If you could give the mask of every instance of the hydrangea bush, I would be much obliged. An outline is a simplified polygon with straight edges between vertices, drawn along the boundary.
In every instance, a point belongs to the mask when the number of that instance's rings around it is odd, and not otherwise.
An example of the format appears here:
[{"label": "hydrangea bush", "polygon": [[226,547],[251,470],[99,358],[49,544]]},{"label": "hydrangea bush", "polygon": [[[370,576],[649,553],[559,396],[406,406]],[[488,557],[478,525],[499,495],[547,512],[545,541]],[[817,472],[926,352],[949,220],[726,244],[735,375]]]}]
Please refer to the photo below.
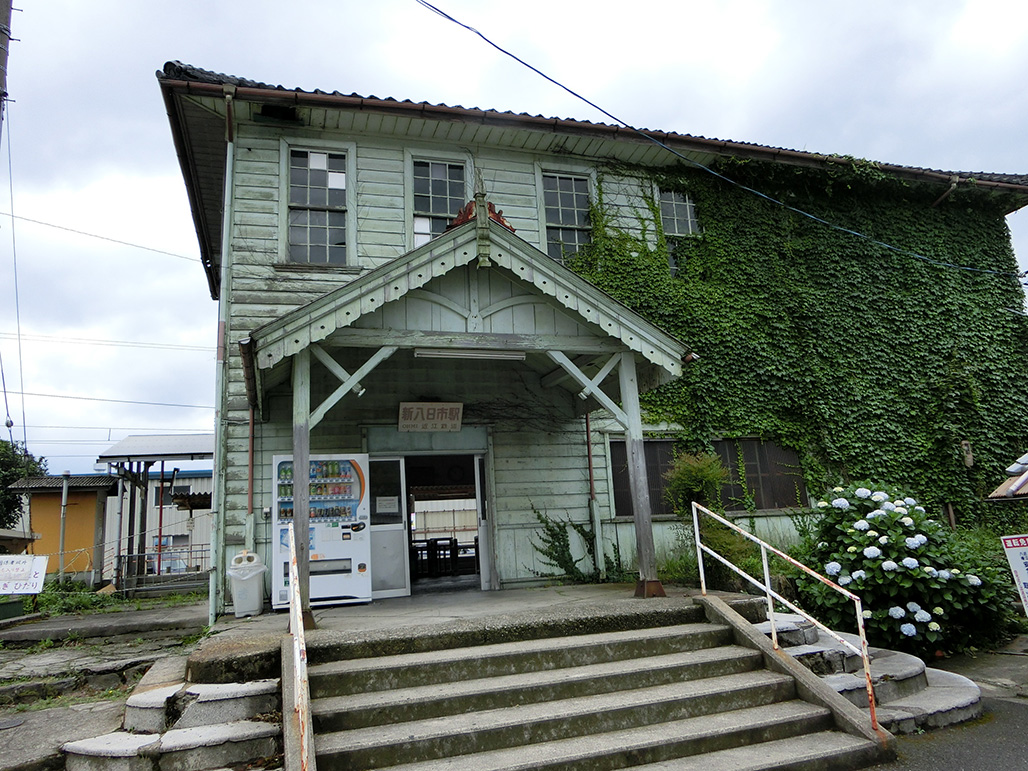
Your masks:
[{"label": "hydrangea bush", "polygon": [[[959,650],[976,646],[1002,635],[1007,627],[1001,576],[991,567],[971,565],[951,541],[949,530],[930,518],[925,508],[899,488],[861,483],[835,488],[816,504],[805,563],[862,599],[865,630],[870,644],[932,656],[937,650]],[[817,580],[803,576],[798,583],[803,602],[818,619],[835,629],[855,631],[854,603]]]}]

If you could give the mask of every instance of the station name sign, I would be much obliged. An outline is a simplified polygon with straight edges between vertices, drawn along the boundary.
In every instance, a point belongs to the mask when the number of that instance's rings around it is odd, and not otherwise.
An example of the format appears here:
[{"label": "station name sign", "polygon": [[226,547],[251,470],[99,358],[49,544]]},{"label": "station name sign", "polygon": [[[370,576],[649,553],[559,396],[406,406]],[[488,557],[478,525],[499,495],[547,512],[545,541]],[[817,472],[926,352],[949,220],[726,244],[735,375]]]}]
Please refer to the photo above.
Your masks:
[{"label": "station name sign", "polygon": [[463,407],[463,403],[429,402],[401,402],[399,407],[398,426],[398,432],[428,432],[432,431],[453,432],[459,432],[461,428]]}]

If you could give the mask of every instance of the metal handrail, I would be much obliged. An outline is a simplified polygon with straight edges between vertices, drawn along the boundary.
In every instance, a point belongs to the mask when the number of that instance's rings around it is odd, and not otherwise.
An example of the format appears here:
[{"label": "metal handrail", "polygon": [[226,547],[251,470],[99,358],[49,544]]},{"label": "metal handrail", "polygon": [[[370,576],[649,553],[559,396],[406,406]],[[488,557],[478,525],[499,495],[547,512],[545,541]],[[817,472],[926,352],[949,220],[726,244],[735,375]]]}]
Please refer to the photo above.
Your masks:
[{"label": "metal handrail", "polygon": [[297,717],[300,748],[300,771],[316,771],[316,765],[307,663],[307,654],[300,593],[300,588],[293,524],[288,524],[290,561],[289,567],[290,601],[290,629],[293,639],[293,691],[294,701],[293,708]]},{"label": "metal handrail", "polygon": [[[809,621],[853,652],[862,657],[872,729],[878,731],[878,724],[868,648],[863,621],[862,603],[858,596],[846,590],[810,568],[700,504],[692,502],[692,511],[694,534],[702,595],[707,595],[703,558],[704,552],[709,555],[763,591],[767,599],[771,636],[774,649],[779,650],[774,612],[775,600]],[[768,552],[779,556],[797,568],[843,595],[854,602],[860,645],[859,649],[771,588]],[[764,578],[763,584],[701,542],[699,523],[700,511],[760,546]]]}]

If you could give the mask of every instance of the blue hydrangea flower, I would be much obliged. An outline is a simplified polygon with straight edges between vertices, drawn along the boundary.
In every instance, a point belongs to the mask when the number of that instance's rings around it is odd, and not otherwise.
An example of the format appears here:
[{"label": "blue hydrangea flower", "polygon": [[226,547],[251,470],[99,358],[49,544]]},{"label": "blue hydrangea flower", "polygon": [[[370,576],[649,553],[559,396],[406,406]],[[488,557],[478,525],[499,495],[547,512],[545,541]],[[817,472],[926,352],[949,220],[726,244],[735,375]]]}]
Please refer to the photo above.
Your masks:
[{"label": "blue hydrangea flower", "polygon": [[830,504],[837,509],[846,510],[850,508],[849,501],[845,498],[840,497],[833,500]]},{"label": "blue hydrangea flower", "polygon": [[867,546],[863,551],[864,556],[870,559],[872,559],[880,557],[882,553],[878,547],[874,546]]},{"label": "blue hydrangea flower", "polygon": [[866,572],[863,570],[857,570],[852,572],[851,576],[853,580],[863,580],[866,576]]},{"label": "blue hydrangea flower", "polygon": [[925,513],[925,509],[921,506],[915,506],[914,509],[917,512],[921,513]]},{"label": "blue hydrangea flower", "polygon": [[907,516],[905,516],[900,519],[901,523],[907,526],[913,526],[914,520]]},{"label": "blue hydrangea flower", "polygon": [[889,537],[885,535],[882,536],[878,538],[878,542],[883,545],[885,545],[889,543]]},{"label": "blue hydrangea flower", "polygon": [[910,497],[906,497],[905,499],[904,497],[904,503],[908,506],[912,506],[916,505],[917,501],[914,499]]},{"label": "blue hydrangea flower", "polygon": [[866,499],[870,497],[873,493],[868,489],[863,487],[859,487],[854,492],[855,496],[861,499]]},{"label": "blue hydrangea flower", "polygon": [[928,541],[928,537],[921,533],[918,533],[913,537],[919,541],[920,545],[925,545]]},{"label": "blue hydrangea flower", "polygon": [[905,610],[901,607],[897,606],[892,606],[888,612],[890,617],[895,619],[899,619],[904,618],[906,614]]},{"label": "blue hydrangea flower", "polygon": [[916,603],[911,601],[906,604],[907,610],[912,613],[915,613],[921,610],[921,606]]},{"label": "blue hydrangea flower", "polygon": [[923,610],[920,610],[915,613],[915,621],[922,623],[929,623],[932,619],[931,615],[927,612]]},{"label": "blue hydrangea flower", "polygon": [[938,576],[938,571],[934,568],[930,566],[924,566],[923,569],[930,577],[934,578]]},{"label": "blue hydrangea flower", "polygon": [[940,579],[945,581],[950,579],[952,577],[950,571],[945,569],[937,572],[937,577]]},{"label": "blue hydrangea flower", "polygon": [[877,503],[880,503],[887,500],[889,496],[885,492],[879,491],[875,491],[871,496],[871,500]]},{"label": "blue hydrangea flower", "polygon": [[911,637],[916,636],[917,633],[914,624],[906,623],[900,626],[900,632],[906,636]]},{"label": "blue hydrangea flower", "polygon": [[895,505],[888,501],[883,502],[879,508],[884,511],[895,511]]},{"label": "blue hydrangea flower", "polygon": [[841,564],[835,561],[831,561],[824,566],[825,571],[827,575],[832,576],[839,574],[841,570]]},{"label": "blue hydrangea flower", "polygon": [[837,583],[841,586],[845,586],[851,583],[852,579],[851,576],[844,575],[839,577]]},{"label": "blue hydrangea flower", "polygon": [[897,563],[891,560],[886,560],[881,565],[882,569],[889,572],[894,571],[898,569]]},{"label": "blue hydrangea flower", "polygon": [[871,520],[881,516],[881,511],[873,511],[865,515],[865,520]]},{"label": "blue hydrangea flower", "polygon": [[919,563],[915,558],[911,557],[907,557],[902,560],[902,565],[906,568],[912,570],[918,567]]},{"label": "blue hydrangea flower", "polygon": [[865,519],[861,519],[854,522],[853,527],[855,530],[862,531],[866,531],[870,529],[870,525]]},{"label": "blue hydrangea flower", "polygon": [[906,547],[910,549],[915,549],[921,547],[921,542],[918,538],[914,537],[907,537],[905,540]]},{"label": "blue hydrangea flower", "polygon": [[969,584],[976,587],[982,584],[981,580],[977,576],[972,574],[968,574],[967,579]]},{"label": "blue hydrangea flower", "polygon": [[901,505],[895,507],[894,511],[899,514],[904,515],[908,514],[908,509]]}]

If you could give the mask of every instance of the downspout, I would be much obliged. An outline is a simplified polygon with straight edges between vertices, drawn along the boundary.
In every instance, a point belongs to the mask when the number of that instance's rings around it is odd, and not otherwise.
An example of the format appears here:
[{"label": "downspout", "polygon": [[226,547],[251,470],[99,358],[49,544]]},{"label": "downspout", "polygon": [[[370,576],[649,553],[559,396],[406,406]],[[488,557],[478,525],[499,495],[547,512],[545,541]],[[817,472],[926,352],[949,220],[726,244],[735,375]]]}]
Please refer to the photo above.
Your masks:
[{"label": "downspout", "polygon": [[66,521],[70,472],[65,470],[62,475],[63,479],[60,515],[59,548],[59,576],[58,581],[63,584],[65,577],[65,547]]},{"label": "downspout", "polygon": [[250,551],[255,551],[255,538],[256,520],[254,508],[255,460],[255,416],[258,404],[253,356],[253,341],[249,337],[239,341],[239,348],[249,411],[248,434],[248,473],[247,496],[247,515],[245,531],[245,548]]},{"label": "downspout", "polygon": [[209,607],[208,624],[212,626],[225,607],[224,588],[224,554],[226,513],[225,508],[226,460],[225,456],[226,434],[225,428],[226,378],[227,359],[226,350],[231,284],[231,237],[233,224],[234,152],[233,99],[236,91],[235,86],[227,84],[222,87],[226,105],[226,163],[222,229],[221,270],[219,301],[218,348],[216,375],[216,399],[215,432],[213,515],[211,540],[211,563],[209,571]]},{"label": "downspout", "polygon": [[950,177],[950,184],[947,190],[942,193],[935,201],[932,205],[932,209],[938,206],[948,198],[955,189],[961,180],[957,174]]},{"label": "downspout", "polygon": [[589,477],[589,509],[592,521],[594,540],[594,557],[596,567],[600,580],[606,580],[605,559],[605,553],[603,545],[600,516],[595,487],[595,476],[591,440],[591,426],[590,413],[586,413],[585,419],[586,433],[586,443]]}]

